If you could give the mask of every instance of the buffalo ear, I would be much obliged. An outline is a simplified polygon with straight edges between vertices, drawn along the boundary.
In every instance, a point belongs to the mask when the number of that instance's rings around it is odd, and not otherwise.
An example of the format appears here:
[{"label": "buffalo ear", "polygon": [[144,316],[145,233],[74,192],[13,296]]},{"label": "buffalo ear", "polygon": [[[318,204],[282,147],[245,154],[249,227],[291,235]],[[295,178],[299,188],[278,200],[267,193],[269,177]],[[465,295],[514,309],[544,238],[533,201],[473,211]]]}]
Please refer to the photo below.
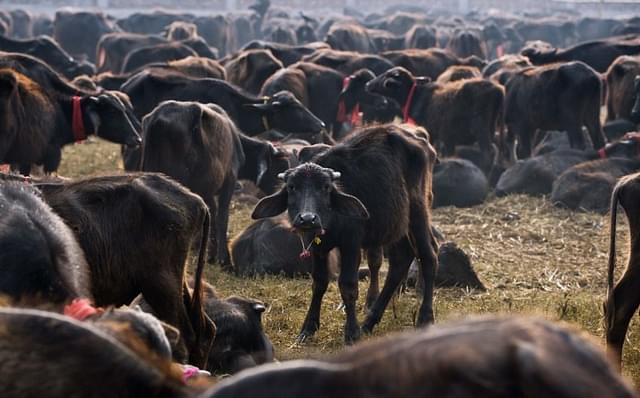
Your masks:
[{"label": "buffalo ear", "polygon": [[334,190],[331,195],[332,209],[343,216],[356,219],[365,220],[369,219],[369,212],[361,201],[354,196],[350,195]]},{"label": "buffalo ear", "polygon": [[287,210],[288,196],[286,188],[285,186],[279,191],[272,195],[263,198],[259,201],[251,215],[252,219],[259,219],[277,216]]}]

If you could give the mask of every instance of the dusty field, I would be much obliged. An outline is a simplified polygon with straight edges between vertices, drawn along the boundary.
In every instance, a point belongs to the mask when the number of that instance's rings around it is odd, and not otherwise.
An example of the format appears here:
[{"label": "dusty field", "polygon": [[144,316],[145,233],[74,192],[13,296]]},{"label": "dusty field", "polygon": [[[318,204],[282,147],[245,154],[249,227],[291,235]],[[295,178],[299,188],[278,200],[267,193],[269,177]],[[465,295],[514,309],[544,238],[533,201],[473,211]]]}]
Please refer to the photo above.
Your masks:
[{"label": "dusty field", "polygon": [[[488,288],[487,292],[466,291],[462,289],[440,289],[435,292],[435,314],[437,322],[470,314],[503,313],[535,313],[555,320],[560,319],[577,324],[602,341],[602,303],[605,293],[608,238],[608,217],[596,214],[569,212],[552,207],[546,199],[513,196],[508,198],[492,199],[483,205],[469,209],[444,208],[434,211],[434,221],[448,239],[454,241],[471,256],[477,272]],[[321,328],[313,340],[300,347],[293,344],[305,314],[310,296],[310,280],[288,280],[276,277],[242,279],[223,273],[218,266],[208,269],[208,278],[222,294],[237,294],[259,298],[269,305],[264,319],[267,332],[273,341],[280,359],[316,356],[338,350],[342,345],[343,314],[337,310],[340,299],[336,284],[332,282],[326,295],[322,311]],[[97,142],[70,146],[65,150],[60,175],[71,177],[118,171],[121,167],[118,146]],[[411,328],[419,302],[411,291],[399,297],[386,313],[374,335]],[[640,385],[640,330],[635,319],[629,331],[624,360],[625,372]],[[234,203],[231,214],[230,236],[236,236],[250,221],[250,208]],[[621,216],[618,228],[619,273],[624,267],[628,242],[626,224]],[[364,281],[360,286],[361,306],[367,286]]]}]

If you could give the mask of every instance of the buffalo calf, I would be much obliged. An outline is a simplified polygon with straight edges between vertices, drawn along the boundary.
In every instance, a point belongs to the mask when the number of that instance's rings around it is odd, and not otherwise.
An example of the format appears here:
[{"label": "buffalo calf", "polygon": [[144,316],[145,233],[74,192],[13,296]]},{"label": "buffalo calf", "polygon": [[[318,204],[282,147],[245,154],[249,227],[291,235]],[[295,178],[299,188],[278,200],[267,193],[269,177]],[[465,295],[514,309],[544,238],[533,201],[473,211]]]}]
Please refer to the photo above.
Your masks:
[{"label": "buffalo calf", "polygon": [[281,175],[285,184],[280,191],[261,200],[251,216],[255,219],[275,216],[287,211],[291,223],[301,237],[301,256],[313,258],[311,304],[300,333],[299,341],[311,336],[319,329],[321,301],[327,289],[329,278],[327,263],[328,254],[334,247],[340,250],[341,266],[338,284],[346,312],[345,339],[348,344],[358,339],[360,335],[356,313],[358,269],[362,248],[375,249],[385,246],[389,247],[390,270],[382,291],[370,310],[363,325],[363,331],[370,332],[380,320],[389,301],[404,277],[413,258],[419,258],[425,289],[417,320],[418,325],[433,322],[432,296],[434,275],[437,264],[435,242],[431,234],[430,221],[430,198],[432,169],[435,161],[435,151],[421,135],[426,135],[425,130],[405,125],[383,125],[363,129],[355,132],[340,143],[315,157],[312,163],[305,163]]},{"label": "buffalo calf", "polygon": [[[129,304],[138,294],[142,293],[160,319],[178,328],[189,351],[189,362],[202,368],[205,364],[216,328],[202,310],[200,283],[205,265],[209,226],[209,212],[203,200],[179,184],[162,175],[148,173],[98,177],[63,183],[38,184],[47,202],[71,228],[84,252],[91,269],[91,291],[97,306]],[[195,268],[196,288],[193,294],[189,294],[185,274],[190,248],[195,245],[200,247]]]}]

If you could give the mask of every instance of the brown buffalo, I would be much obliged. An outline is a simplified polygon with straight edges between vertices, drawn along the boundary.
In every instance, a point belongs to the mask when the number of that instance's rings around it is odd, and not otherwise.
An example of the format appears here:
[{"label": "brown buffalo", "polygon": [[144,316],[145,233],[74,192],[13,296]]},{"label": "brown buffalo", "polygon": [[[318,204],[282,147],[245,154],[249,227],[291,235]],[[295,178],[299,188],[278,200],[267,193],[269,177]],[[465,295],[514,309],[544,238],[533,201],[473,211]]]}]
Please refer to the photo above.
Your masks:
[{"label": "brown buffalo", "polygon": [[[341,268],[338,283],[346,311],[345,342],[353,342],[359,338],[360,330],[356,316],[357,280],[361,249],[377,249],[383,246],[389,246],[390,270],[382,291],[371,308],[363,325],[362,330],[369,333],[380,320],[388,303],[404,277],[414,256],[420,259],[424,288],[422,304],[418,313],[417,325],[433,322],[432,296],[434,275],[437,264],[435,242],[431,234],[429,211],[432,167],[435,160],[435,151],[421,135],[427,135],[422,129],[404,125],[384,125],[366,128],[349,136],[339,144],[313,158],[313,163],[305,163],[283,174],[284,186],[277,194],[261,199],[251,216],[256,219],[275,216],[287,211],[291,222],[300,235],[304,244],[301,250],[303,256],[312,256],[314,264],[312,274],[313,283],[311,304],[298,340],[304,340],[314,334],[320,326],[320,305],[328,284],[327,254],[335,247],[340,248]],[[339,179],[341,183],[338,189],[334,182]]]},{"label": "brown buffalo", "polygon": [[208,398],[249,397],[258,395],[265,398],[291,396],[348,398],[356,396],[369,398],[382,397],[505,398],[509,397],[608,398],[632,398],[637,396],[631,384],[618,374],[615,369],[592,340],[569,327],[534,318],[508,317],[487,317],[447,323],[421,331],[388,336],[363,343],[324,360],[302,360],[264,366],[227,379],[214,387],[204,396]]},{"label": "brown buffalo", "polygon": [[4,134],[0,142],[0,162],[19,164],[22,174],[29,174],[32,164],[44,165],[44,171],[48,173],[56,171],[61,161],[61,146],[86,139],[88,135],[95,134],[113,142],[133,146],[140,144],[141,139],[127,112],[126,107],[118,97],[110,93],[104,93],[97,96],[87,95],[66,95],[48,90],[26,76],[11,69],[0,69],[0,106],[3,116],[0,121]]},{"label": "brown buffalo", "polygon": [[[629,324],[631,319],[638,308],[640,288],[639,284],[640,278],[636,275],[639,269],[638,249],[640,241],[640,236],[637,206],[640,192],[640,174],[636,173],[621,178],[613,190],[610,206],[610,238],[607,285],[607,299],[604,306],[605,312],[604,318],[607,347],[614,356],[619,365],[622,360],[622,350]],[[616,262],[616,234],[617,210],[619,205],[622,207],[628,220],[630,235],[630,246],[628,264],[621,279],[614,285],[614,274]]]},{"label": "brown buffalo", "polygon": [[504,91],[502,87],[487,80],[478,79],[464,80],[445,84],[431,83],[426,79],[416,78],[407,70],[401,67],[396,67],[377,77],[367,84],[368,91],[386,96],[403,105],[403,118],[405,122],[412,122],[427,128],[433,141],[442,147],[443,156],[454,156],[456,145],[471,145],[477,142],[484,157],[484,171],[488,173],[493,164],[494,154],[492,156],[495,133],[500,124],[504,98]]},{"label": "brown buffalo", "polygon": [[128,334],[129,345],[124,344],[90,324],[80,322],[53,313],[34,310],[5,308],[0,310],[0,395],[7,398],[30,397],[48,397],[57,398],[78,396],[94,398],[103,397],[106,391],[116,391],[119,397],[157,397],[186,398],[195,396],[212,384],[208,381],[201,379],[187,385],[183,380],[183,371],[181,367],[153,354],[126,323],[118,323],[122,334]]},{"label": "brown buffalo", "polygon": [[616,119],[623,119],[630,120],[636,123],[640,122],[640,114],[636,114],[632,115],[632,111],[636,102],[637,94],[637,88],[636,77],[640,75],[640,57],[622,56],[615,60],[609,68],[606,74],[607,88],[607,118],[610,122]]},{"label": "brown buffalo", "polygon": [[[178,328],[189,352],[190,363],[201,367],[205,365],[216,327],[203,313],[200,283],[206,259],[206,245],[209,228],[209,211],[202,199],[168,178],[157,174],[128,174],[126,175],[89,178],[67,183],[38,184],[47,202],[74,232],[91,268],[91,291],[97,306],[129,304],[140,292],[144,295],[160,319]],[[196,289],[191,296],[188,291],[185,278],[186,264],[192,245],[200,246],[195,269]],[[131,231],[135,231],[135,238],[131,239]],[[159,235],[158,231],[172,231]]]},{"label": "brown buffalo", "polygon": [[268,78],[279,70],[283,68],[283,64],[276,58],[272,54],[269,50],[255,49],[257,50],[245,50],[240,53],[226,62],[224,66],[229,82],[234,84],[244,89],[250,93],[256,95],[259,93],[264,83]]},{"label": "brown buffalo", "polygon": [[417,76],[424,76],[435,80],[449,67],[453,65],[459,65],[474,66],[481,69],[485,66],[485,62],[474,56],[466,58],[459,58],[447,50],[434,48],[426,50],[418,49],[414,49],[384,52],[380,54],[389,60],[396,66],[400,66],[408,70],[413,74]]},{"label": "brown buffalo", "polygon": [[606,144],[599,118],[602,86],[599,74],[582,62],[571,62],[564,64],[555,64],[546,66],[525,68],[516,72],[506,84],[505,122],[508,129],[507,144],[512,146],[517,136],[518,141],[517,150],[518,157],[522,159],[530,156],[534,134],[537,129],[567,131],[572,148],[584,149],[586,145],[583,139],[582,126],[587,127],[594,149],[600,149]]}]

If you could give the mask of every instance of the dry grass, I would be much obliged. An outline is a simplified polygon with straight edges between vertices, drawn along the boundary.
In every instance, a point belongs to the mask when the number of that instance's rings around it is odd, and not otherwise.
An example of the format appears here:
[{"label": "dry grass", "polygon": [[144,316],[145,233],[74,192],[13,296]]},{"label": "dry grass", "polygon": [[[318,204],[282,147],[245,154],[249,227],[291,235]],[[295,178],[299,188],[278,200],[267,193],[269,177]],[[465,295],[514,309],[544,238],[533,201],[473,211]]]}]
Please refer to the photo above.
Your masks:
[{"label": "dry grass", "polygon": [[[534,313],[553,319],[562,319],[576,324],[599,338],[602,334],[602,302],[605,294],[608,235],[608,217],[596,214],[573,212],[554,208],[543,198],[513,196],[506,198],[492,199],[483,205],[468,209],[445,208],[434,210],[434,221],[447,238],[454,241],[469,254],[480,277],[489,289],[484,293],[454,289],[441,289],[436,291],[435,312],[437,321],[473,314],[498,313]],[[218,266],[208,270],[208,278],[222,294],[236,294],[259,298],[269,305],[265,318],[265,326],[281,359],[296,358],[321,355],[340,349],[342,345],[343,314],[337,309],[340,299],[336,284],[332,282],[325,297],[321,318],[321,329],[313,340],[300,347],[293,344],[305,314],[310,296],[310,280],[289,280],[278,277],[243,279],[221,272]],[[118,146],[97,142],[71,146],[65,150],[60,175],[71,177],[121,170]],[[374,335],[411,328],[420,301],[411,292],[398,298],[387,311]],[[625,372],[640,384],[640,331],[634,319],[625,349]],[[234,203],[231,214],[230,236],[234,236],[250,223],[250,208]],[[626,224],[621,216],[618,229],[619,275],[624,266],[628,244]],[[360,302],[362,306],[367,284],[360,283]]]}]

